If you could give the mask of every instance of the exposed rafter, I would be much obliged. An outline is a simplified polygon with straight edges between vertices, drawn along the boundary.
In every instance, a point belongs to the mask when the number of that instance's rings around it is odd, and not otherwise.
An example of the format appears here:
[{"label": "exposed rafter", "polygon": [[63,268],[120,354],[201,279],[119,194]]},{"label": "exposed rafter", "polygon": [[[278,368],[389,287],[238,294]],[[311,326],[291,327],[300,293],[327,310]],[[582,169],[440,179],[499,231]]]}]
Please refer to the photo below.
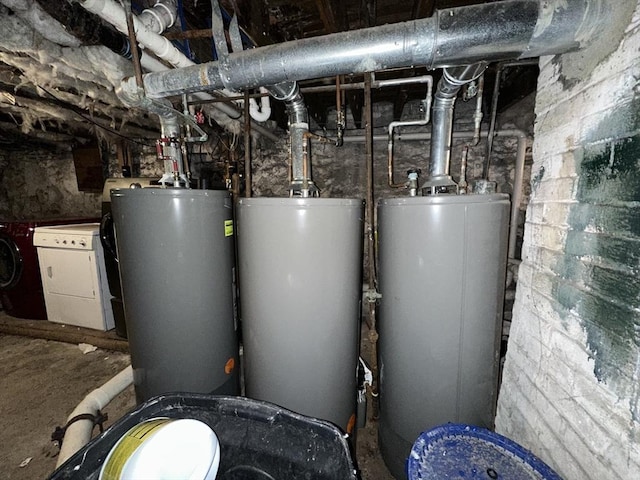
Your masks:
[{"label": "exposed rafter", "polygon": [[415,19],[427,17],[431,17],[435,10],[436,4],[436,0],[414,0],[411,13],[411,19]]}]

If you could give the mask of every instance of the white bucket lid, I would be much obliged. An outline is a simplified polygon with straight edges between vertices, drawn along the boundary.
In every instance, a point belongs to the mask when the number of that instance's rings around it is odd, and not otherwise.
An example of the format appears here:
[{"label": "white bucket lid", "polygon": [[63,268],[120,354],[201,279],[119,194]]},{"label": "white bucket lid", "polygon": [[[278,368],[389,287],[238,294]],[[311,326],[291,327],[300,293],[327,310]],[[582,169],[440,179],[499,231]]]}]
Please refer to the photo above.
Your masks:
[{"label": "white bucket lid", "polygon": [[196,419],[179,419],[157,418],[142,422],[131,429],[119,440],[109,453],[100,473],[99,480],[146,480],[151,479],[174,480],[214,480],[218,471],[220,459],[220,446],[216,433],[206,424]]}]

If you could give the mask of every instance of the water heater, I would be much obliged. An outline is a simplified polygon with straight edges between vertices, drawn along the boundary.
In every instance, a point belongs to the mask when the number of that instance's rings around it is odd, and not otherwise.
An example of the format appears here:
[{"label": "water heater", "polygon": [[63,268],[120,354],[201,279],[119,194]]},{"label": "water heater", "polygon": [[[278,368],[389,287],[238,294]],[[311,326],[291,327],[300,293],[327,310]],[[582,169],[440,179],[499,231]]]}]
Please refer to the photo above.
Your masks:
[{"label": "water heater", "polygon": [[245,383],[247,396],[277,404],[302,414],[331,421],[347,431],[353,428],[355,422],[360,314],[363,201],[351,199],[310,198],[245,198],[238,202],[238,244],[240,299],[245,365]]},{"label": "water heater", "polygon": [[507,253],[507,239],[510,203],[506,194],[486,195],[443,195],[387,199],[380,202],[378,208],[380,309],[379,314],[379,380],[380,400],[379,441],[384,460],[395,477],[405,479],[405,463],[413,443],[422,431],[447,422],[463,423],[492,428],[497,391],[503,300]]},{"label": "water heater", "polygon": [[155,395],[177,391],[231,395],[239,394],[239,367],[237,331],[234,313],[234,234],[231,196],[225,191],[176,189],[113,189],[111,196],[124,305],[137,402],[142,402]]}]

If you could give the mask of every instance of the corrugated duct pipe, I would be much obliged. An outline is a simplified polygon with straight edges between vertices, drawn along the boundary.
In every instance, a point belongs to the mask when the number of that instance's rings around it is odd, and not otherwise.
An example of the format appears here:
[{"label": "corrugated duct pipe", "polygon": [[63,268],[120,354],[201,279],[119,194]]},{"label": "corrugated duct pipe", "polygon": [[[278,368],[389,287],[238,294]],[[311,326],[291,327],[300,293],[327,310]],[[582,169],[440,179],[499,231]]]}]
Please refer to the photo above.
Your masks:
[{"label": "corrugated duct pipe", "polygon": [[[291,81],[414,66],[425,66],[430,69],[453,66],[562,53],[583,47],[590,38],[596,37],[606,24],[609,10],[616,7],[612,0],[507,0],[484,4],[440,10],[432,17],[406,22],[309,38],[232,53],[222,62],[210,62],[167,72],[144,75],[144,86],[148,96],[157,97],[224,88],[241,90]],[[135,91],[135,81],[127,80],[122,88]]]}]

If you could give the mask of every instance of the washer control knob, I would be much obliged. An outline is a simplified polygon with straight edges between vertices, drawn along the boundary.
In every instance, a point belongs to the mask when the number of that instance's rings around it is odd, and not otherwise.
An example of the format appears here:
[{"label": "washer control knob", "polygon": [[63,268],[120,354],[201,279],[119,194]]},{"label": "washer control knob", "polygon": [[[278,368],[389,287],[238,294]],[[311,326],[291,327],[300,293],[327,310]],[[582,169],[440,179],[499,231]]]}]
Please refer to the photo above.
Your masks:
[{"label": "washer control knob", "polygon": [[78,242],[81,247],[86,247],[86,240],[84,239],[82,239]]}]

